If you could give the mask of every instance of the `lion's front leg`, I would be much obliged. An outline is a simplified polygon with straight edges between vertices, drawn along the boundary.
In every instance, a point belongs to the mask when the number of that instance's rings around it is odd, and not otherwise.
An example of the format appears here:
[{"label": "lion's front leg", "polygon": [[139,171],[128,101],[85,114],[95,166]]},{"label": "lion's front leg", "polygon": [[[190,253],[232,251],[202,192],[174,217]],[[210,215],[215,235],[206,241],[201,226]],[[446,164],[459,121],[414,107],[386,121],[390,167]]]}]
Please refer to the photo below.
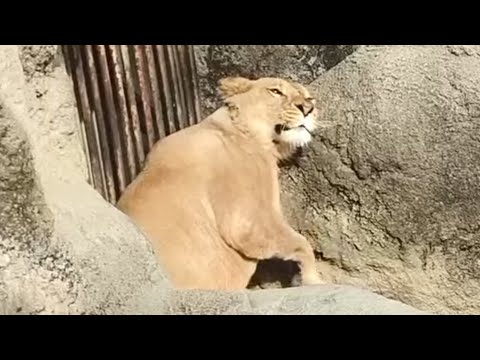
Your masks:
[{"label": "lion's front leg", "polygon": [[255,230],[248,236],[231,243],[230,245],[245,256],[249,258],[260,260],[265,260],[273,258],[298,262],[301,273],[302,284],[307,285],[324,284],[317,271],[313,248],[305,238],[294,230],[282,220],[277,219],[271,222],[263,222],[257,226]]},{"label": "lion's front leg", "polygon": [[286,260],[290,260],[298,263],[300,268],[302,284],[305,285],[315,285],[324,283],[321,279],[316,269],[316,263],[313,249],[306,239],[306,238],[295,232],[292,228],[291,232],[292,234],[290,238],[279,239],[278,248],[278,253],[274,256]]}]

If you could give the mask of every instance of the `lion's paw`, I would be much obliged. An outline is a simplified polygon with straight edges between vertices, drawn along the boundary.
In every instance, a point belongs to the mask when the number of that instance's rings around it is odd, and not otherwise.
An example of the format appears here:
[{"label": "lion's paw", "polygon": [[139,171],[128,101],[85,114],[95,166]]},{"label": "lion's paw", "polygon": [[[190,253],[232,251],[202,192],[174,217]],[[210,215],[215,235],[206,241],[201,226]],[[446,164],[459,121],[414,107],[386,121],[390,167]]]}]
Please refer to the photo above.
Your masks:
[{"label": "lion's paw", "polygon": [[326,284],[326,282],[322,280],[318,274],[313,274],[308,276],[308,275],[303,277],[302,280],[302,285],[306,286],[321,285]]}]

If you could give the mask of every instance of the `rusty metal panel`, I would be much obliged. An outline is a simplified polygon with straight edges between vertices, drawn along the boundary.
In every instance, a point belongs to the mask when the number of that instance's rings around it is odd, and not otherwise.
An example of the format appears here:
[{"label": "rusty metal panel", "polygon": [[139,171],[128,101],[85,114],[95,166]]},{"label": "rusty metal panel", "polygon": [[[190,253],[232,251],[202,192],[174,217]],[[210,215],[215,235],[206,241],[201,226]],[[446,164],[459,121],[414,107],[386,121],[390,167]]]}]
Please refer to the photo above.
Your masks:
[{"label": "rusty metal panel", "polygon": [[199,91],[193,49],[191,45],[65,45],[63,49],[66,65],[72,79],[83,136],[84,146],[89,164],[90,183],[106,199],[112,203],[116,202],[123,191],[141,170],[147,154],[155,143],[160,139],[183,128],[193,125],[200,120]]}]

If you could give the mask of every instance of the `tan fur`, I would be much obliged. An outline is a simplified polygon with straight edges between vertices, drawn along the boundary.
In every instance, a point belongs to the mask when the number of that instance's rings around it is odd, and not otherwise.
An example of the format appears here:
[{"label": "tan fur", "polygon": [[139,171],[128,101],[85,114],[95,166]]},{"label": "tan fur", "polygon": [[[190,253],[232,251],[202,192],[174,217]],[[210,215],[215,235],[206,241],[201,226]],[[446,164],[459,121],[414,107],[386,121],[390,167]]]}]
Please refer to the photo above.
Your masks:
[{"label": "tan fur", "polygon": [[[304,285],[321,283],[316,270],[313,250],[305,238],[290,227],[283,217],[280,205],[277,162],[308,142],[308,132],[302,128],[294,128],[306,122],[300,108],[306,113],[314,107],[308,91],[301,85],[275,78],[252,80],[241,78],[228,78],[220,81],[219,86],[225,105],[198,124],[175,133],[159,141],[150,152],[144,169],[130,185],[119,200],[118,207],[129,215],[150,240],[161,264],[175,287],[231,290],[246,288],[259,260],[275,257],[299,262]],[[309,131],[314,129],[315,108],[309,115]],[[281,127],[284,131],[276,132]]]}]

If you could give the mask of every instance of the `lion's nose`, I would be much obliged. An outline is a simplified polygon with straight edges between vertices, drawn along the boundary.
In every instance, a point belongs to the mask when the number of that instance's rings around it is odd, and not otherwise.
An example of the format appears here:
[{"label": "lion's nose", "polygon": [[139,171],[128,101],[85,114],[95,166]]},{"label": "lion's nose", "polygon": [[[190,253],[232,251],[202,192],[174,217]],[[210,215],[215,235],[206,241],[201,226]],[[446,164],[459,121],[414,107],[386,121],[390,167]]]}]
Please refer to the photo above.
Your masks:
[{"label": "lion's nose", "polygon": [[302,113],[305,116],[309,115],[313,110],[313,103],[309,101],[304,101],[306,102],[298,103],[297,102],[296,106]]}]

